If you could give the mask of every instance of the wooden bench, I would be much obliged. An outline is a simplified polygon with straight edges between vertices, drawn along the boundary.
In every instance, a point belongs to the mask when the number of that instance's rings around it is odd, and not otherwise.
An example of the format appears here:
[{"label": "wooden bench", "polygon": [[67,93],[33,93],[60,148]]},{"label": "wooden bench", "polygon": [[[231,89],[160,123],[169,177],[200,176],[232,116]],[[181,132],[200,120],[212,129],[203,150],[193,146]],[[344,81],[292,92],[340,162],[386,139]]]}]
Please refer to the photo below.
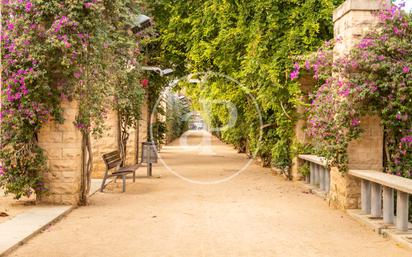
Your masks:
[{"label": "wooden bench", "polygon": [[[126,190],[126,176],[129,174],[133,174],[133,182],[135,182],[136,175],[136,171],[140,166],[140,164],[131,165],[131,166],[120,167],[122,161],[120,157],[119,151],[113,151],[102,156],[106,166],[106,169],[100,191],[103,192],[105,185],[107,179],[111,177],[122,177],[123,183],[123,192],[127,191]],[[111,169],[116,169],[110,173],[109,173]]]},{"label": "wooden bench", "polygon": [[[386,224],[396,224],[397,229],[401,231],[408,231],[408,221],[409,199],[409,195],[412,194],[412,180],[410,179],[397,176],[381,172],[368,170],[349,170],[349,175],[356,177],[361,179],[361,208],[363,214],[369,214],[374,218],[380,218],[383,214],[383,222]],[[396,220],[394,213],[395,209],[394,200],[394,191],[397,190],[396,211]]]}]

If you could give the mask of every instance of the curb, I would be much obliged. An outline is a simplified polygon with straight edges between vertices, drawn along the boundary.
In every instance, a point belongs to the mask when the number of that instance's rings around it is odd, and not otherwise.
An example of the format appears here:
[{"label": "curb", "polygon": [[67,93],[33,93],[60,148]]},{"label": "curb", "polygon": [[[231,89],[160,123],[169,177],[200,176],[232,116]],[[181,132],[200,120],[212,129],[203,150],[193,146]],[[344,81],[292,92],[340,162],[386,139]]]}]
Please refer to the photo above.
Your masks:
[{"label": "curb", "polygon": [[[7,245],[2,250],[0,247],[0,257],[3,257],[10,253],[18,247],[26,242],[30,239],[43,231],[48,226],[57,222],[63,218],[73,210],[78,207],[76,206],[67,206],[67,208],[57,215],[56,216],[45,223],[41,225],[33,231],[28,233],[22,237]],[[9,221],[11,221],[18,217],[22,217],[19,215]],[[8,223],[6,222],[1,224],[0,225],[2,225]]]},{"label": "curb", "polygon": [[[51,212],[55,209],[61,208],[62,210],[48,220],[39,224],[33,231],[25,232],[20,233],[15,239],[10,239],[9,238],[10,242],[2,243],[0,241],[0,257],[5,257],[17,248],[25,243],[29,240],[42,232],[49,226],[58,222],[66,216],[72,211],[79,206],[74,205],[72,206],[40,206],[37,208],[33,208],[32,212],[42,211],[46,212],[47,207],[49,207]],[[0,237],[2,236],[6,237],[11,234],[10,229],[2,229],[2,226],[7,228],[10,223],[14,223],[16,218],[25,220],[31,218],[25,217],[28,213],[22,213],[10,220],[0,224]],[[101,180],[96,179],[94,182],[97,186],[91,189],[91,191],[89,194],[89,198],[96,194],[100,190],[100,186]],[[114,182],[108,179],[107,184]],[[6,235],[2,235],[2,230],[3,232]]]}]

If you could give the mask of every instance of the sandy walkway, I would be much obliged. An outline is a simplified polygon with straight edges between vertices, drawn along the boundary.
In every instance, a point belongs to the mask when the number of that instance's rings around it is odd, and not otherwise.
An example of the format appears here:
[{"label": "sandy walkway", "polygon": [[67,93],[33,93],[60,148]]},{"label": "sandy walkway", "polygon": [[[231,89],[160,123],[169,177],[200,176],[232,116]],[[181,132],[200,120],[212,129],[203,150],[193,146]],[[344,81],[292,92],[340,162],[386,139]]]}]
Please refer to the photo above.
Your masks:
[{"label": "sandy walkway", "polygon": [[[305,194],[298,184],[285,181],[279,177],[273,176],[269,170],[253,165],[240,175],[225,183],[206,185],[190,183],[174,175],[160,164],[155,167],[154,174],[161,175],[160,179],[139,178],[135,184],[129,184],[127,193],[120,194],[120,185],[111,192],[96,195],[92,198],[90,206],[75,210],[67,217],[14,252],[11,256],[37,257],[114,256],[124,257],[141,256],[162,257],[171,256],[204,257],[257,256],[261,257],[282,256],[291,256],[380,257],[412,256],[412,253],[382,238],[353,221],[343,212],[330,209],[324,201],[313,195]],[[167,164],[186,178],[200,182],[215,181],[226,178],[243,166],[247,160],[244,155],[237,154],[231,148],[212,139],[214,146],[209,149],[204,147],[200,154],[194,144],[198,144],[202,139],[199,132],[190,134],[181,141],[187,140],[193,146],[184,148],[178,146],[179,141],[173,145],[164,148],[162,156]],[[216,155],[207,155],[214,151]],[[140,174],[146,174],[144,168]]]}]

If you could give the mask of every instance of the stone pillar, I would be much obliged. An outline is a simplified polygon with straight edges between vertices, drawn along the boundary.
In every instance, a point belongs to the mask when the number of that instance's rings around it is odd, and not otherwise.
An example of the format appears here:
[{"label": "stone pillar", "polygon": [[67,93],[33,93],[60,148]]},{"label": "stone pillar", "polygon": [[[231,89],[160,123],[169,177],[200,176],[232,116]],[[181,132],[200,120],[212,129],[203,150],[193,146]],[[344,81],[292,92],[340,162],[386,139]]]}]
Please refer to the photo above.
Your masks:
[{"label": "stone pillar", "polygon": [[[378,18],[374,13],[383,8],[383,1],[379,0],[348,0],[335,10],[333,15],[334,27],[334,37],[341,40],[335,47],[334,52],[334,58],[338,58],[348,53],[361,39],[363,35],[377,23]],[[361,119],[361,125],[364,131],[359,139],[350,143],[348,149],[348,165],[349,169],[365,169],[382,170],[383,150],[383,131],[381,127],[379,118],[375,116],[366,116]],[[360,190],[360,181],[352,177],[338,171],[336,167],[331,169],[331,181],[330,204],[338,208],[346,209],[359,207]]]},{"label": "stone pillar", "polygon": [[354,209],[358,208],[358,204],[360,195],[360,188],[361,190],[360,180],[354,178],[350,176],[339,171],[337,167],[332,167],[330,171],[330,177],[331,181],[330,184],[329,201],[329,205],[335,208],[340,209]]},{"label": "stone pillar", "polygon": [[62,125],[51,121],[45,124],[38,135],[39,145],[45,152],[47,159],[48,171],[43,172],[45,186],[49,190],[37,200],[41,201],[39,202],[57,204],[77,204],[79,198],[81,167],[81,147],[82,137],[80,132],[73,124],[76,115],[78,111],[78,106],[76,102],[63,102],[62,106],[64,110],[64,117],[65,121]]},{"label": "stone pillar", "polygon": [[380,123],[380,118],[376,116],[366,116],[361,119],[361,127],[363,131],[360,138],[351,142],[348,147],[348,169],[370,170],[374,170],[383,171],[383,129]]}]

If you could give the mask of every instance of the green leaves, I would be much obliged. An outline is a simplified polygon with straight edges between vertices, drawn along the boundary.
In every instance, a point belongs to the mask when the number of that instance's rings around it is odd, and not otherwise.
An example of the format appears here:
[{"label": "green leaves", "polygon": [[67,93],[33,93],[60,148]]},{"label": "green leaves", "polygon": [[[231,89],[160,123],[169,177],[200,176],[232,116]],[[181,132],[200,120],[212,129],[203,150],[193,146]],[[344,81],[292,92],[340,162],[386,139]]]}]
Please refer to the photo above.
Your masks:
[{"label": "green leaves", "polygon": [[[259,152],[260,156],[273,161],[276,166],[286,168],[290,166],[290,156],[289,145],[293,136],[295,106],[299,103],[300,91],[296,83],[289,81],[288,76],[294,57],[311,51],[320,46],[324,40],[332,37],[332,13],[334,6],[343,1],[321,0],[300,1],[280,0],[263,0],[241,1],[217,0],[195,1],[146,0],[157,23],[161,48],[158,54],[164,65],[175,66],[179,75],[186,75],[190,73],[211,71],[226,75],[236,80],[254,95],[262,111],[264,124],[275,124],[264,131],[264,146]],[[188,93],[196,103],[204,99],[227,99],[235,103],[239,111],[239,118],[235,127],[222,132],[223,139],[243,149],[247,143],[250,149],[258,148],[259,128],[259,120],[252,105],[242,97],[242,89],[227,85],[227,81],[211,80],[205,85],[190,85],[191,89],[187,88]],[[224,125],[227,120],[221,108],[213,108],[208,119],[215,126]]]}]

